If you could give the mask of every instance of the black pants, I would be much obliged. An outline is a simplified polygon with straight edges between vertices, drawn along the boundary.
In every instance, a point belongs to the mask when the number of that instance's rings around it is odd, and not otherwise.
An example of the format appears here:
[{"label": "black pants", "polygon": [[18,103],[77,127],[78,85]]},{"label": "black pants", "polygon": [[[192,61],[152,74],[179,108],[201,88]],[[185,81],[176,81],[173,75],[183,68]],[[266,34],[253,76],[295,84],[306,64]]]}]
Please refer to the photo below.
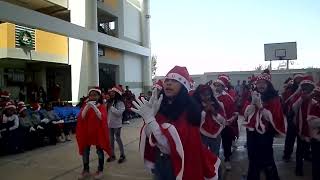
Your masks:
[{"label": "black pants", "polygon": [[175,180],[176,178],[173,171],[173,167],[172,162],[169,155],[161,153],[159,150],[156,153],[156,155],[155,168],[153,172],[155,177],[154,179],[157,180]]},{"label": "black pants", "polygon": [[307,155],[310,149],[310,143],[309,143],[304,140],[303,140],[299,137],[297,138],[297,142],[296,159],[296,170],[301,171],[303,171],[303,160],[306,155],[306,153]]},{"label": "black pants", "polygon": [[319,141],[312,139],[311,143],[312,157],[312,174],[313,180],[320,180],[320,141]]},{"label": "black pants", "polygon": [[[89,164],[90,150],[90,146],[89,146],[85,148],[84,153],[82,157],[83,161],[83,171],[88,172],[89,172]],[[97,146],[96,148],[96,152],[98,156],[98,171],[102,172],[104,167],[104,154],[103,149]]]},{"label": "black pants", "polygon": [[248,152],[249,164],[248,175],[247,180],[259,180],[260,178],[260,173],[262,170],[266,173],[267,180],[279,180],[279,178],[276,165],[274,160],[273,151],[273,143],[274,133],[270,131],[268,131],[264,134],[259,134],[258,132],[254,131],[247,131],[247,148]]},{"label": "black pants", "polygon": [[295,125],[294,125],[292,117],[288,116],[287,117],[287,122],[288,126],[287,127],[287,131],[286,135],[285,142],[284,157],[289,158],[290,158],[293,152],[294,146],[296,140],[297,134]]},{"label": "black pants", "polygon": [[232,154],[232,142],[234,138],[232,134],[233,134],[232,129],[230,127],[226,126],[223,130],[221,134],[222,140],[222,144],[224,152],[225,161],[227,162],[230,161],[230,158]]},{"label": "black pants", "polygon": [[38,133],[35,131],[30,131],[30,127],[21,127],[20,132],[21,130],[22,138],[22,145],[23,149],[28,150],[30,150],[36,148],[38,146],[39,136],[38,138]]}]

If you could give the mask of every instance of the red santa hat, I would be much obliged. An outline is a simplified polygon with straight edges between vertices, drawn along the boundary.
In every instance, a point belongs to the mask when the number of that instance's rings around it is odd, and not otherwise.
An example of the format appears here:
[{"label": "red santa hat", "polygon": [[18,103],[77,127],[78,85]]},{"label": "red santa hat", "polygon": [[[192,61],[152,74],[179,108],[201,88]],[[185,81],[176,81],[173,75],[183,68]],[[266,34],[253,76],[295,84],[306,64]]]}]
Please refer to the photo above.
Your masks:
[{"label": "red santa hat", "polygon": [[10,101],[6,103],[5,109],[7,109],[11,108],[16,109],[16,107],[14,103]]},{"label": "red santa hat", "polygon": [[261,74],[256,77],[256,82],[260,80],[265,80],[269,82],[271,82],[271,75],[269,69],[265,69],[267,70],[264,70]]},{"label": "red santa hat", "polygon": [[18,101],[18,112],[20,113],[25,110],[27,109],[27,108],[24,102],[20,101],[19,103]]},{"label": "red santa hat", "polygon": [[10,97],[10,93],[6,91],[4,91],[1,93],[1,97],[4,98],[9,98]]},{"label": "red santa hat", "polygon": [[304,76],[304,74],[302,73],[295,73],[293,77],[293,81],[294,80],[297,78],[303,78]]},{"label": "red santa hat", "polygon": [[163,88],[163,82],[160,78],[153,86],[153,88],[155,88],[161,91]]},{"label": "red santa hat", "polygon": [[223,78],[227,79],[229,83],[231,80],[231,79],[229,75],[224,74],[220,74],[219,76],[218,74],[218,78],[222,77]]},{"label": "red santa hat", "polygon": [[120,95],[122,95],[122,88],[120,86],[116,86],[114,87],[110,90],[114,91]]},{"label": "red santa hat", "polygon": [[225,87],[227,87],[228,83],[229,83],[229,79],[225,76],[218,76],[218,79],[213,83],[218,83],[224,86]]},{"label": "red santa hat", "polygon": [[38,111],[42,108],[41,107],[39,103],[33,103],[31,106],[31,107],[34,111]]},{"label": "red santa hat", "polygon": [[99,87],[93,87],[89,89],[88,94],[90,94],[90,92],[95,91],[99,93],[100,95],[101,93],[101,91]]},{"label": "red santa hat", "polygon": [[314,82],[313,77],[310,75],[305,75],[304,74],[303,79],[300,84],[300,85],[304,84],[308,84],[315,85]]},{"label": "red santa hat", "polygon": [[190,76],[186,67],[175,66],[174,68],[169,71],[165,78],[166,79],[171,79],[175,80],[179,82],[186,88],[188,92],[191,90],[191,81]]}]

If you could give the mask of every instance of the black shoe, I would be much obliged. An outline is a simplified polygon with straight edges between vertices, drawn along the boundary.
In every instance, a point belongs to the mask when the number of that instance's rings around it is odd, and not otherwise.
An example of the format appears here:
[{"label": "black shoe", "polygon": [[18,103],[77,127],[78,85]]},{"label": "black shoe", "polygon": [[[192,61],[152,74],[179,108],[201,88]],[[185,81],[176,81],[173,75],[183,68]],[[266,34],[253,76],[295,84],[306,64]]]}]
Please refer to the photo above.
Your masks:
[{"label": "black shoe", "polygon": [[120,164],[124,162],[125,162],[126,158],[124,155],[121,155],[118,161],[119,165]]},{"label": "black shoe", "polygon": [[108,162],[112,162],[116,160],[116,157],[114,156],[112,156],[108,158],[107,161]]}]

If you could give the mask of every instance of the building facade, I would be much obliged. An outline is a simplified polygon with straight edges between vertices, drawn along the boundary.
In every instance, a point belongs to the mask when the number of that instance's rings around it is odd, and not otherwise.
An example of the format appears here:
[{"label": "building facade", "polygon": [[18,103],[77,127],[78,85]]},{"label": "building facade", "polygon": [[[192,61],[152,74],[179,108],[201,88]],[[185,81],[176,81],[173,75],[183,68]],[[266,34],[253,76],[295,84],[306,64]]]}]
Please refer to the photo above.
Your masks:
[{"label": "building facade", "polygon": [[32,1],[24,0],[6,0],[0,2],[0,87],[11,92],[16,98],[21,87],[29,93],[42,86],[50,95],[57,85],[61,88],[61,99],[77,102],[81,96],[85,96],[89,87],[98,86],[104,89],[110,88],[116,84],[128,85],[135,94],[148,90],[151,86],[150,39],[149,33],[150,25],[149,0],[140,1],[136,0],[36,0]]}]

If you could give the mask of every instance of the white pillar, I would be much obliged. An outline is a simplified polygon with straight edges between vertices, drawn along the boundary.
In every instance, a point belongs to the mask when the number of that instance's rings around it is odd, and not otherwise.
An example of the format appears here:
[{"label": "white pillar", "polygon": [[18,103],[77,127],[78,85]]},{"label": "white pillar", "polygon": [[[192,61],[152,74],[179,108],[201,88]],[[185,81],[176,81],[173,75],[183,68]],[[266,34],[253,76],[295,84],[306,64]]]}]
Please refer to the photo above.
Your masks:
[{"label": "white pillar", "polygon": [[[88,86],[99,86],[99,70],[98,51],[98,44],[95,42],[86,42],[88,65]],[[97,0],[86,0],[85,13],[85,27],[91,30],[96,31],[97,31],[97,25],[98,27],[97,20]]]},{"label": "white pillar", "polygon": [[[141,19],[142,39],[142,45],[145,47],[150,48],[150,17],[151,19],[150,12],[150,0],[143,0],[142,5]],[[152,86],[151,71],[151,60],[150,56],[146,56],[148,57],[143,57],[143,87],[144,91],[150,90]]]},{"label": "white pillar", "polygon": [[[69,64],[71,65],[72,101],[77,102],[81,97],[87,95],[88,87],[99,85],[98,56],[98,46],[96,42],[87,42],[77,39],[69,38]],[[69,4],[70,16],[71,23],[87,28],[91,30],[97,30],[97,0],[69,0]]]}]

